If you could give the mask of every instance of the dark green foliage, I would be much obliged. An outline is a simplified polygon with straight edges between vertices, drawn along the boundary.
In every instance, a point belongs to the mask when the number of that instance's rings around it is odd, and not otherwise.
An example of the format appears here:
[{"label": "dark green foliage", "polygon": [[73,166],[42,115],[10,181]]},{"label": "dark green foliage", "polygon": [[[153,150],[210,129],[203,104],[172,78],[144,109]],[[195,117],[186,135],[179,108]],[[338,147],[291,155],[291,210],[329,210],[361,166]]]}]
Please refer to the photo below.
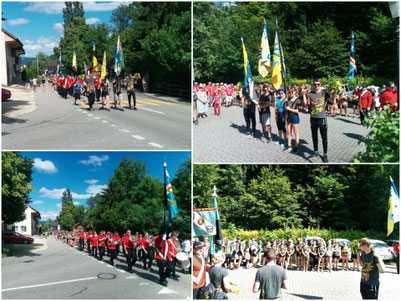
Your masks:
[{"label": "dark green foliage", "polygon": [[2,152],[2,222],[9,225],[24,220],[25,216],[25,210],[29,201],[28,195],[33,189],[32,184],[31,186],[33,160],[27,159],[17,152]]},{"label": "dark green foliage", "polygon": [[258,75],[257,67],[259,50],[263,27],[263,17],[266,19],[271,54],[273,49],[277,18],[287,69],[287,73],[290,78],[302,78],[325,77],[332,75],[343,77],[347,75],[352,30],[355,35],[356,59],[358,72],[370,77],[386,77],[394,80],[398,79],[397,62],[397,33],[386,2],[355,3],[345,2],[268,2],[238,2],[230,6],[224,6],[209,2],[194,2],[194,68],[196,81],[233,82],[243,81],[243,60],[240,37],[244,38],[253,76]]},{"label": "dark green foliage", "polygon": [[389,176],[392,176],[397,187],[399,182],[399,165],[299,165],[295,166],[285,165],[272,165],[268,166],[258,165],[194,165],[194,187],[193,192],[194,208],[205,208],[213,206],[212,190],[213,184],[217,186],[219,212],[223,227],[227,231],[235,236],[238,229],[265,230],[283,229],[288,232],[291,228],[308,227],[331,229],[335,231],[354,229],[365,231],[371,230],[381,233],[385,233],[387,228],[387,218],[390,187]]},{"label": "dark green foliage", "polygon": [[63,11],[64,27],[68,26],[73,21],[75,17],[79,17],[83,18],[84,16],[83,4],[80,2],[65,2],[66,7],[62,9],[64,10]]}]

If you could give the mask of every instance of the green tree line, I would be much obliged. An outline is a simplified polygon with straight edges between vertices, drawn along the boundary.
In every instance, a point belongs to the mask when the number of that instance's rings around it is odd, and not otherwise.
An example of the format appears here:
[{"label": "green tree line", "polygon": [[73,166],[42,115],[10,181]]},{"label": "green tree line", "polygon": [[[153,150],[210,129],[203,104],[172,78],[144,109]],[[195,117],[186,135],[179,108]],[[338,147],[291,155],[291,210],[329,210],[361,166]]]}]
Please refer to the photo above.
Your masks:
[{"label": "green tree line", "polygon": [[392,19],[387,2],[238,2],[234,4],[206,2],[195,2],[193,23],[194,33],[194,64],[195,80],[202,82],[234,82],[243,81],[244,76],[241,37],[243,37],[254,77],[258,74],[257,68],[264,18],[266,19],[271,55],[273,49],[277,18],[279,27],[280,39],[283,49],[289,79],[293,78],[308,79],[316,77],[328,77],[333,76],[346,77],[348,73],[351,30],[355,36],[356,59],[358,74],[371,77],[383,77],[394,80],[398,79],[398,53],[396,25]]},{"label": "green tree line", "polygon": [[[193,169],[193,196],[194,208],[202,208],[213,207],[212,189],[215,184],[217,188],[219,212],[224,229],[267,230],[294,228],[322,228],[340,231],[353,229],[363,231],[372,230],[386,234],[388,206],[390,191],[390,184],[389,175],[393,178],[398,190],[399,176],[399,165],[322,165],[318,166],[304,165],[271,165],[267,166],[255,165],[195,165]],[[399,223],[397,223],[392,236],[398,236]]]},{"label": "green tree line", "polygon": [[[113,11],[110,25],[103,23],[92,25],[86,24],[82,2],[66,2],[66,6],[63,11],[64,21],[64,32],[59,44],[61,48],[64,67],[63,72],[70,74],[76,73],[72,68],[73,49],[76,49],[78,75],[84,73],[84,62],[88,65],[92,63],[93,41],[96,45],[96,54],[99,64],[99,72],[105,50],[107,55],[107,70],[113,75],[115,55],[118,36],[120,35],[123,49],[124,73],[138,73],[142,75],[148,72],[153,82],[190,82],[191,58],[191,4],[187,2],[133,2],[129,4],[122,4]],[[54,53],[58,58],[59,48],[55,47]]]}]

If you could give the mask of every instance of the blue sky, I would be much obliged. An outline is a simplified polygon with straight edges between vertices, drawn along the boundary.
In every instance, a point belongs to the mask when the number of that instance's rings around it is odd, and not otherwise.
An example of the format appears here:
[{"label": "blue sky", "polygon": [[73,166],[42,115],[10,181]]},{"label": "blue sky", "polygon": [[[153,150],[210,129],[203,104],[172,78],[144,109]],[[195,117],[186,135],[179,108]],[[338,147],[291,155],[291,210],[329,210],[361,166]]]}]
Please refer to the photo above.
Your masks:
[{"label": "blue sky", "polygon": [[[53,54],[53,48],[58,46],[60,37],[63,33],[63,21],[62,10],[65,6],[64,2],[55,1],[47,2],[2,2],[2,17],[8,19],[2,23],[2,27],[18,38],[24,44],[25,54],[26,57],[34,57],[40,51],[48,55]],[[82,1],[84,7],[85,15],[84,16],[88,24],[98,24],[103,23],[110,24],[110,20],[113,10],[122,3],[129,3],[120,1],[109,2]]]},{"label": "blue sky", "polygon": [[139,160],[145,163],[150,175],[164,181],[163,166],[164,158],[166,158],[168,172],[172,181],[176,176],[176,172],[184,159],[190,156],[190,152],[151,152],[146,152],[21,152],[22,155],[30,159],[34,160],[33,177],[32,185],[35,191],[30,193],[30,205],[41,213],[42,220],[53,219],[57,216],[61,209],[61,196],[65,188],[69,188],[73,194],[73,203],[85,205],[87,198],[95,194],[105,187],[106,183],[114,175],[114,169],[124,157]]}]

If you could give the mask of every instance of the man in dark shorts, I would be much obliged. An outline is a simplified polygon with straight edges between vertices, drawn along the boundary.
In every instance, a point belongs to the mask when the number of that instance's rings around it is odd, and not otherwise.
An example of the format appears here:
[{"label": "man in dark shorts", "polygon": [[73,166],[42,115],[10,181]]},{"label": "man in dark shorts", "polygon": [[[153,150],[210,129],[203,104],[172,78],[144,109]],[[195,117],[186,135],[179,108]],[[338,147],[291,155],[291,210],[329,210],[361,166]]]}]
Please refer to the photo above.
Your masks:
[{"label": "man in dark shorts", "polygon": [[360,288],[360,291],[363,299],[378,299],[379,283],[379,272],[384,272],[384,264],[381,258],[373,252],[369,238],[362,238],[359,242],[362,253],[360,257],[360,263],[362,268]]},{"label": "man in dark shorts", "polygon": [[324,154],[323,155],[323,162],[327,163],[328,161],[327,155],[328,141],[328,127],[325,108],[326,104],[330,97],[329,93],[321,89],[321,82],[319,78],[316,78],[313,83],[313,91],[307,93],[307,91],[303,89],[303,99],[304,105],[308,105],[309,110],[310,114],[310,120],[312,135],[314,151],[311,157],[318,157],[318,130],[319,128],[322,139],[323,147]]},{"label": "man in dark shorts", "polygon": [[[137,79],[133,77],[131,72],[128,77],[125,80],[125,85],[127,89],[128,101],[129,105],[129,109],[137,110],[136,105],[136,98],[134,86],[137,82]],[[133,100],[133,108],[131,105],[131,96]]]},{"label": "man in dark shorts", "polygon": [[260,291],[259,299],[277,299],[280,294],[280,288],[287,289],[285,282],[286,278],[286,273],[283,267],[276,265],[274,262],[276,255],[275,249],[268,248],[266,253],[267,263],[266,265],[258,270],[256,274],[255,281],[253,287],[253,293],[257,293]]}]

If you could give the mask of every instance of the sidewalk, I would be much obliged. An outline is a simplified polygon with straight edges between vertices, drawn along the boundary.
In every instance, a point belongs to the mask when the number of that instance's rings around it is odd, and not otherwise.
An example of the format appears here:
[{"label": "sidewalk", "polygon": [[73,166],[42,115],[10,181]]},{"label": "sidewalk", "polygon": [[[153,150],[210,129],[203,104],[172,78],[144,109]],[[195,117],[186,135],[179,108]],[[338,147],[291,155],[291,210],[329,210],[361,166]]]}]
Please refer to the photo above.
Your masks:
[{"label": "sidewalk", "polygon": [[186,104],[190,105],[190,100],[187,100],[183,98],[171,96],[164,95],[156,93],[145,93],[137,91],[136,92],[136,93],[144,97],[148,97],[163,101],[175,103]]},{"label": "sidewalk", "polygon": [[2,113],[3,123],[7,119],[11,119],[18,116],[35,111],[38,108],[34,98],[34,92],[29,89],[24,89],[12,87],[4,87],[12,92],[12,97],[8,101],[2,102]]},{"label": "sidewalk", "polygon": [[39,253],[47,249],[48,247],[47,243],[47,239],[45,237],[34,235],[36,236],[31,236],[34,238],[34,242],[31,244],[7,244],[3,245],[3,248],[6,248],[11,249],[10,254],[7,258],[26,256],[34,256]]}]

